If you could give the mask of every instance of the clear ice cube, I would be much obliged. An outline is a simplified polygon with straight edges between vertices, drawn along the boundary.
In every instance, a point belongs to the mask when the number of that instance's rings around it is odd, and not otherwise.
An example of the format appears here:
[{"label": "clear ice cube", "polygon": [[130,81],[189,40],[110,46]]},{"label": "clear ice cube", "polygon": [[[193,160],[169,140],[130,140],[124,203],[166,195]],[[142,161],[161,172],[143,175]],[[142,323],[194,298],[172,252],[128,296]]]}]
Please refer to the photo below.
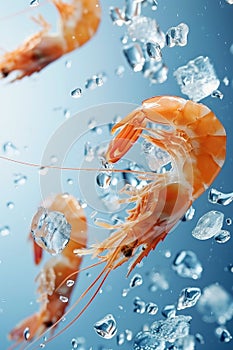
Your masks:
[{"label": "clear ice cube", "polygon": [[136,0],[126,0],[125,15],[126,22],[127,21],[129,21],[133,19],[134,17],[139,16],[140,16],[141,12],[141,2]]},{"label": "clear ice cube", "polygon": [[177,82],[180,86],[182,93],[186,95],[191,99],[195,101],[199,101],[204,98],[212,94],[212,92],[218,88],[220,84],[220,82],[216,75],[214,68],[210,61],[208,57],[200,56],[190,61],[184,66],[179,67],[174,73],[175,79],[176,77]]},{"label": "clear ice cube", "polygon": [[180,310],[194,306],[197,302],[201,295],[201,291],[200,288],[194,287],[190,287],[188,288],[184,288],[181,292],[179,296],[177,306],[177,310]]},{"label": "clear ice cube", "polygon": [[166,34],[166,42],[167,46],[171,47],[176,46],[183,46],[187,45],[187,38],[189,31],[189,27],[184,23],[180,23],[177,27],[173,27],[169,28]]},{"label": "clear ice cube", "polygon": [[155,321],[151,326],[151,333],[159,340],[170,341],[174,341],[177,339],[182,338],[188,335],[189,333],[190,324],[192,317],[190,316],[179,315],[172,318],[168,318],[164,320]]},{"label": "clear ice cube", "polygon": [[198,310],[203,316],[203,320],[210,323],[215,322],[219,324],[224,324],[228,321],[232,319],[233,313],[233,298],[221,285],[217,284],[213,284],[205,288],[204,288],[201,296],[197,304]]},{"label": "clear ice cube", "polygon": [[157,62],[154,60],[148,60],[150,61],[146,61],[144,65],[142,70],[144,77],[149,79],[152,84],[156,84],[158,83],[160,84],[166,81],[167,79],[168,71],[168,67],[162,62]]},{"label": "clear ice cube", "polygon": [[232,337],[231,333],[224,327],[220,326],[222,327],[217,327],[215,331],[215,333],[221,343],[222,342],[227,343],[231,341]]},{"label": "clear ice cube", "polygon": [[226,205],[230,204],[233,200],[233,192],[229,193],[224,193],[217,190],[213,188],[209,190],[208,197],[209,202],[213,203],[214,204],[218,204],[226,206]]},{"label": "clear ice cube", "polygon": [[157,23],[154,19],[147,17],[143,16],[140,16],[133,18],[132,22],[129,24],[128,29],[128,36],[134,41],[138,41],[143,43],[150,42],[159,44],[160,48],[163,48],[165,44],[165,35],[160,29]]},{"label": "clear ice cube", "polygon": [[108,314],[102,319],[98,321],[94,324],[94,329],[97,334],[101,337],[106,339],[110,339],[114,337],[116,335],[117,331],[117,326],[116,321],[112,314]]},{"label": "clear ice cube", "polygon": [[215,235],[221,230],[223,224],[224,218],[224,214],[218,211],[209,211],[200,218],[197,223],[195,228],[194,228],[192,232],[192,236],[200,240],[206,240],[213,237]]},{"label": "clear ice cube", "polygon": [[175,270],[178,275],[182,277],[196,279],[200,278],[203,270],[203,268],[195,253],[191,251],[187,251],[183,250],[183,251],[179,252],[175,258],[172,266],[173,270]]},{"label": "clear ice cube", "polygon": [[216,242],[222,244],[220,243],[225,243],[229,241],[231,237],[231,235],[229,231],[225,230],[220,230],[214,237],[214,238]]},{"label": "clear ice cube", "polygon": [[41,206],[35,215],[32,220],[31,229],[31,233],[34,240],[40,247],[44,249],[51,254],[54,255],[61,253],[68,243],[70,239],[71,229],[71,225],[67,221],[64,214],[56,211],[49,211]]},{"label": "clear ice cube", "polygon": [[161,61],[162,59],[162,55],[160,45],[158,43],[148,42],[146,44],[147,55],[148,53],[149,58],[155,60],[157,62]]},{"label": "clear ice cube", "polygon": [[133,43],[135,44],[130,44],[126,46],[124,46],[123,51],[124,54],[131,68],[136,72],[142,71],[145,62],[145,58],[141,47],[138,43]]}]

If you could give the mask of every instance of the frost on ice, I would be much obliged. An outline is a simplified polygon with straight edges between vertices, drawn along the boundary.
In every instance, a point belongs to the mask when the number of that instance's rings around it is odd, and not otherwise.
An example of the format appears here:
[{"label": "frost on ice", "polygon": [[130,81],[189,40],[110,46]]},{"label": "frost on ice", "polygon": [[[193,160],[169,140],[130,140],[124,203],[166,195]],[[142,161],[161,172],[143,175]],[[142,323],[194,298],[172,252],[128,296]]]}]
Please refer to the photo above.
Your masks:
[{"label": "frost on ice", "polygon": [[176,77],[177,82],[180,86],[182,93],[188,96],[192,100],[199,101],[208,96],[212,94],[220,86],[220,82],[216,75],[214,68],[210,61],[208,57],[200,56],[192,60],[191,60],[185,65],[178,68],[174,73],[175,79]]},{"label": "frost on ice", "polygon": [[203,314],[203,320],[210,323],[215,322],[219,324],[224,324],[228,321],[232,319],[233,313],[233,298],[221,285],[217,284],[213,284],[203,289],[203,292],[197,304],[199,312]]}]

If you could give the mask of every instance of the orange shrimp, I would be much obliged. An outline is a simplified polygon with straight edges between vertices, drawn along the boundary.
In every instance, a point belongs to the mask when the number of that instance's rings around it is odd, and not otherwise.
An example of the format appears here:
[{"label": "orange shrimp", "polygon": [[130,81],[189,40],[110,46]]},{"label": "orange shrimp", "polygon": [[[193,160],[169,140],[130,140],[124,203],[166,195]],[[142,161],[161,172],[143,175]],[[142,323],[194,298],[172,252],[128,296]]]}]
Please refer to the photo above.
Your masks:
[{"label": "orange shrimp", "polygon": [[19,73],[14,80],[21,79],[26,76],[29,76],[35,72],[38,72],[52,62],[56,60],[65,54],[72,51],[86,43],[94,34],[97,30],[100,22],[100,6],[98,0],[72,0],[71,3],[67,3],[60,0],[50,0],[56,7],[60,16],[60,21],[57,33],[50,33],[50,24],[46,22],[42,16],[34,20],[42,27],[41,31],[33,35],[27,39],[16,49],[3,55],[0,60],[0,73],[2,78],[6,77],[11,73],[15,71],[19,71]]},{"label": "orange shrimp", "polygon": [[[102,242],[92,245],[89,249],[84,246],[73,250],[80,257],[90,254],[98,259],[99,263],[105,263],[104,268],[90,285],[75,302],[72,309],[76,306],[83,297],[99,282],[98,286],[86,304],[72,320],[72,321],[56,334],[48,339],[47,343],[61,334],[83,314],[97,294],[111,271],[128,261],[132,259],[128,271],[128,275],[141,260],[163,240],[169,232],[183,216],[192,203],[207,189],[214,180],[224,163],[226,152],[226,134],[223,126],[211,110],[202,104],[172,96],[161,96],[145,100],[140,108],[136,109],[120,122],[113,127],[112,132],[121,129],[110,143],[106,155],[106,160],[110,163],[114,163],[121,159],[130,149],[140,136],[169,154],[171,158],[172,168],[165,173],[147,172],[143,175],[139,170],[139,176],[146,176],[147,183],[144,187],[136,188],[126,185],[122,191],[127,194],[127,198],[121,199],[121,203],[133,203],[134,207],[127,211],[127,215],[124,222],[114,226],[101,221],[97,224],[114,232]],[[37,167],[39,165],[12,160],[11,161]],[[148,122],[161,125],[147,127]],[[122,171],[117,169],[110,169],[117,172]],[[2,159],[10,160],[1,156]]]},{"label": "orange shrimp", "polygon": [[[100,243],[95,245],[90,249],[80,249],[79,254],[91,254],[106,262],[109,270],[114,269],[135,255],[135,259],[130,265],[128,273],[160,242],[183,216],[194,200],[200,196],[211,184],[219,172],[224,163],[226,151],[226,135],[224,127],[209,108],[201,104],[178,97],[166,96],[149,98],[143,102],[141,107],[132,112],[120,122],[113,127],[112,132],[121,129],[117,136],[111,141],[105,157],[108,162],[114,163],[121,159],[137,140],[140,135],[145,139],[170,154],[172,161],[172,169],[165,173],[152,173],[148,178],[148,184],[140,189],[131,188],[128,184],[123,190],[129,197],[120,202],[132,202],[136,205],[129,210],[125,222],[116,226],[111,226],[104,222],[98,224],[115,231],[112,235]],[[158,128],[146,128],[147,121],[164,125],[170,130]]]},{"label": "orange shrimp", "polygon": [[[78,202],[73,196],[65,194],[60,194],[48,199],[42,203],[42,207],[48,209],[48,211],[56,211],[64,214],[68,222],[71,226],[71,240],[60,255],[50,259],[45,265],[37,278],[39,284],[38,288],[39,298],[41,305],[39,311],[33,315],[25,319],[12,330],[9,335],[10,339],[15,341],[16,345],[26,340],[30,341],[35,337],[41,334],[62,318],[69,303],[60,301],[60,296],[68,301],[73,290],[73,286],[68,286],[62,282],[72,275],[73,284],[77,277],[77,271],[82,261],[82,258],[74,255],[73,250],[77,248],[85,247],[87,238],[86,234],[87,230],[86,218],[82,209]],[[41,259],[42,249],[34,242],[35,261],[38,265]],[[32,228],[37,225],[39,217],[37,212],[32,221]],[[26,329],[28,329],[28,334],[24,334]],[[39,213],[42,208],[39,208]]]}]

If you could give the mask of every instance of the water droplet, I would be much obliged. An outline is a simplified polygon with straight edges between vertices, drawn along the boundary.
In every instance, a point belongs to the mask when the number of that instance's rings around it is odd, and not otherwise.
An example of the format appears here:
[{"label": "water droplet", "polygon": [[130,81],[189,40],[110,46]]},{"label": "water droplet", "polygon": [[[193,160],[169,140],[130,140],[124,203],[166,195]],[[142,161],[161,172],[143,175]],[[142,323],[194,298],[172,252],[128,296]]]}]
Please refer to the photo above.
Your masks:
[{"label": "water droplet", "polygon": [[175,305],[167,305],[163,307],[162,312],[161,312],[164,317],[168,318],[172,318],[176,316],[176,309]]},{"label": "water droplet", "polygon": [[193,219],[195,212],[195,208],[192,207],[194,206],[190,206],[188,210],[186,212],[182,219],[182,221],[189,221]]},{"label": "water droplet", "polygon": [[11,210],[14,209],[15,205],[14,202],[10,202],[12,201],[8,202],[7,201],[6,207],[7,205],[7,208]]},{"label": "water droplet", "polygon": [[177,307],[177,310],[180,310],[194,306],[197,302],[201,295],[201,291],[200,288],[194,287],[190,287],[188,288],[184,288],[181,292],[179,296]]},{"label": "water droplet", "polygon": [[105,189],[109,188],[109,187],[111,183],[112,175],[107,174],[109,173],[104,172],[100,172],[97,176],[96,178],[96,182],[97,186],[103,189]]},{"label": "water droplet", "polygon": [[212,204],[216,204],[225,205],[223,206],[230,204],[233,200],[233,192],[231,193],[224,193],[217,190],[213,188],[209,190],[208,197],[209,202],[214,203]]},{"label": "water droplet", "polygon": [[115,71],[115,75],[121,78],[122,77],[123,77],[125,71],[125,67],[121,65],[117,67]]},{"label": "water droplet", "polygon": [[14,183],[16,187],[21,186],[25,184],[27,180],[27,177],[25,175],[18,173],[19,174],[14,174]]},{"label": "water droplet", "polygon": [[122,297],[126,297],[128,294],[130,290],[127,288],[128,289],[123,289],[122,292]]},{"label": "water droplet", "polygon": [[164,255],[166,258],[170,258],[171,256],[172,255],[170,250],[166,250],[164,253]]},{"label": "water droplet", "polygon": [[200,278],[203,270],[202,266],[197,257],[195,253],[191,251],[180,251],[176,256],[173,262],[172,268],[176,271],[178,275],[182,277],[196,279]]},{"label": "water droplet", "polygon": [[38,171],[38,172],[41,176],[45,176],[48,172],[49,169],[46,167],[40,167]]},{"label": "water droplet", "polygon": [[133,332],[131,330],[127,329],[125,331],[126,339],[127,341],[131,341],[133,337]]},{"label": "water droplet", "polygon": [[73,185],[73,179],[69,178],[68,180],[67,178],[67,182],[69,185]]},{"label": "water droplet", "polygon": [[31,7],[37,7],[39,4],[39,0],[31,0],[29,4]]},{"label": "water droplet", "polygon": [[30,335],[30,331],[29,327],[27,327],[24,329],[23,336],[24,334],[24,339],[27,341],[29,339]]},{"label": "water droplet", "polygon": [[146,311],[149,315],[153,315],[157,314],[158,310],[158,308],[157,304],[156,304],[152,302],[148,302],[150,303],[146,304]]},{"label": "water droplet", "polygon": [[189,98],[197,102],[206,97],[210,95],[213,91],[217,89],[220,84],[220,82],[217,78],[214,68],[210,61],[208,57],[199,56],[195,59],[188,62],[187,65],[178,68],[174,73],[174,75],[180,87],[183,94],[188,95]]},{"label": "water droplet", "polygon": [[77,349],[79,344],[78,343],[77,339],[75,338],[74,337],[71,341],[71,345],[73,349]]},{"label": "water droplet", "polygon": [[59,298],[61,302],[62,301],[63,303],[67,303],[69,301],[68,297],[64,296],[60,296]]},{"label": "water droplet", "polygon": [[70,279],[66,281],[67,288],[68,287],[72,287],[74,284],[75,283],[74,280],[72,280]]},{"label": "water droplet", "polygon": [[81,88],[75,88],[75,89],[71,91],[71,96],[74,98],[80,98],[82,96],[82,92]]},{"label": "water droplet", "polygon": [[173,27],[169,28],[166,34],[166,43],[168,47],[180,46],[184,46],[187,45],[187,37],[189,32],[189,28],[186,23],[182,23],[177,26],[178,27]]},{"label": "water droplet", "polygon": [[68,69],[70,69],[72,65],[72,61],[71,60],[67,60],[65,63],[65,67]]},{"label": "water droplet", "polygon": [[119,333],[117,336],[117,345],[120,346],[124,344],[125,340],[125,334],[123,333]]},{"label": "water droplet", "polygon": [[231,235],[229,231],[225,230],[219,230],[221,231],[217,233],[214,237],[215,241],[218,243],[226,243],[231,237]]},{"label": "water droplet", "polygon": [[222,342],[227,343],[231,341],[232,337],[232,336],[228,330],[224,327],[217,327],[215,331],[215,333],[219,339],[221,343]]},{"label": "water droplet", "polygon": [[69,110],[68,109],[64,109],[63,114],[66,119],[70,118],[71,114]]},{"label": "water droplet", "polygon": [[146,309],[146,303],[138,297],[135,297],[134,302],[133,302],[135,307],[133,311],[136,313],[141,314],[145,313]]},{"label": "water droplet", "polygon": [[19,150],[17,148],[12,142],[8,141],[9,142],[5,142],[2,147],[4,153],[6,153],[8,155],[15,155],[19,154]]},{"label": "water droplet", "polygon": [[85,161],[90,162],[92,162],[94,160],[95,156],[94,150],[90,144],[89,142],[86,142],[84,146],[84,153]]},{"label": "water droplet", "polygon": [[213,236],[221,230],[223,223],[224,218],[224,214],[218,211],[209,211],[200,218],[197,223],[195,228],[193,229],[192,234],[193,237],[200,240],[206,240],[213,237]]},{"label": "water droplet", "polygon": [[227,3],[231,5],[232,3],[233,5],[233,0],[225,0]]},{"label": "water droplet", "polygon": [[196,333],[195,335],[195,339],[201,344],[203,345],[205,343],[203,335],[199,333]]},{"label": "water droplet", "polygon": [[227,225],[231,225],[232,223],[232,219],[230,218],[226,218],[226,220],[225,220]]},{"label": "water droplet", "polygon": [[126,46],[124,46],[123,51],[124,54],[131,68],[136,72],[142,71],[145,62],[145,58],[141,47],[138,43],[133,43],[135,44],[130,44]]},{"label": "water droplet", "polygon": [[222,92],[218,90],[214,90],[211,95],[211,97],[220,99],[221,100],[222,100],[224,96]]},{"label": "water droplet", "polygon": [[41,206],[33,218],[31,226],[31,233],[33,238],[37,244],[51,254],[55,255],[60,253],[64,249],[68,243],[70,239],[71,227],[67,221],[64,214],[56,211],[49,211]]},{"label": "water droplet", "polygon": [[152,59],[158,62],[162,60],[162,56],[161,49],[158,43],[154,43],[148,42],[147,44],[146,42],[146,47],[147,53],[150,59]]},{"label": "water droplet", "polygon": [[54,164],[58,162],[58,159],[56,155],[52,155],[50,158],[51,163]]},{"label": "water droplet", "polygon": [[135,274],[131,279],[130,284],[130,288],[132,288],[142,285],[143,281],[142,276],[139,274]]},{"label": "water droplet", "polygon": [[116,335],[117,331],[117,327],[115,319],[112,314],[109,314],[105,316],[105,317],[94,324],[94,329],[97,334],[101,337],[106,339],[110,339],[114,337]]},{"label": "water droplet", "polygon": [[1,227],[0,228],[0,236],[5,237],[3,236],[8,236],[10,233],[10,227],[6,225]]}]

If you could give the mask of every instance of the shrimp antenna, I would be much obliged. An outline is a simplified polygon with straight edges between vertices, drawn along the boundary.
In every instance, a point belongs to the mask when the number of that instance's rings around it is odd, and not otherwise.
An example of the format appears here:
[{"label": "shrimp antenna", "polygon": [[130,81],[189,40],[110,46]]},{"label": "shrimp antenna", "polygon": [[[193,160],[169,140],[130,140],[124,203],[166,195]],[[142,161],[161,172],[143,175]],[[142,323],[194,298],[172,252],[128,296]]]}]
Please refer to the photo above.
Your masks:
[{"label": "shrimp antenna", "polygon": [[[66,330],[78,319],[91,303],[94,299],[98,293],[105,281],[107,277],[111,270],[109,268],[109,263],[108,263],[99,274],[95,279],[89,286],[79,297],[76,301],[65,313],[62,317],[58,320],[48,329],[39,336],[35,338],[32,342],[25,347],[25,350],[28,349],[36,342],[42,337],[49,332],[59,324],[61,320],[69,314],[78,304],[85,296],[95,285],[102,276],[105,272],[105,274],[97,289],[89,300],[76,317],[71,321],[61,330],[58,333],[46,340],[46,344],[50,342],[58,336],[60,335]],[[39,347],[38,346],[33,349],[38,349]],[[107,268],[109,270],[106,272]]]},{"label": "shrimp antenna", "polygon": [[76,275],[79,273],[92,268],[97,266],[103,263],[103,261],[99,261],[95,263],[84,268],[82,268],[76,271],[71,273],[66,277],[63,280],[54,291],[54,293],[58,291],[63,285],[67,280]]},{"label": "shrimp antenna", "polygon": [[89,168],[69,167],[65,167],[53,165],[45,165],[23,161],[18,160],[10,158],[3,156],[0,155],[0,159],[6,161],[31,167],[40,168],[44,168],[61,170],[68,171],[66,170],[73,171],[90,171],[94,172],[97,171],[106,172],[123,173],[121,172],[128,173],[135,173],[141,175],[145,175],[145,174],[149,175],[153,175],[155,173],[152,171],[132,170],[128,169],[119,169],[93,168]]},{"label": "shrimp antenna", "polygon": [[[11,14],[1,17],[0,16],[0,21],[4,21],[9,19],[20,15],[32,11],[33,7],[34,6],[28,6],[21,10]],[[48,0],[43,0],[45,1],[40,1],[39,6],[39,7],[43,6],[48,3],[50,3],[50,1]]]}]

